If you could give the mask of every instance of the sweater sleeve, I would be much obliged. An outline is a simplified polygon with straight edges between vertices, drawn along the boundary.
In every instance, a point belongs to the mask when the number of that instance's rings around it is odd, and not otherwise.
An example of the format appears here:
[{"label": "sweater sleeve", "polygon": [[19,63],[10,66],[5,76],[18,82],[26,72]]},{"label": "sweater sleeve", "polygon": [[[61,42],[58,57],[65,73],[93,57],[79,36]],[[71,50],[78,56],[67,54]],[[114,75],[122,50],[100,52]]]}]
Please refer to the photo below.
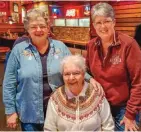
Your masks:
[{"label": "sweater sleeve", "polygon": [[46,115],[44,126],[44,130],[47,131],[57,131],[57,113],[54,106],[52,99],[53,98],[50,98],[48,104]]},{"label": "sweater sleeve", "polygon": [[111,113],[109,104],[107,100],[105,99],[107,98],[104,98],[101,106],[100,111],[101,122],[102,126],[100,127],[102,127],[102,131],[114,131],[115,126],[114,123],[113,118]]},{"label": "sweater sleeve", "polygon": [[135,118],[135,116],[141,108],[141,52],[138,46],[138,45],[134,39],[133,41],[129,46],[126,52],[126,62],[127,70],[129,74],[130,84],[131,85],[130,92],[130,97],[127,103],[126,111],[125,116],[130,119],[134,120]]}]

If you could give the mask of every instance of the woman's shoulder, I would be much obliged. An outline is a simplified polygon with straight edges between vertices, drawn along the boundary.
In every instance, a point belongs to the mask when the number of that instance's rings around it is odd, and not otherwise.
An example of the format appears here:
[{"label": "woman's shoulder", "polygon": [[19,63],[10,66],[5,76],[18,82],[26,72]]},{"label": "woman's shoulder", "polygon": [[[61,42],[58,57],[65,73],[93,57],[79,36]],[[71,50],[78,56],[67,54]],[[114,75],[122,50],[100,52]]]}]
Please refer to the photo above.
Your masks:
[{"label": "woman's shoulder", "polygon": [[54,91],[51,95],[51,98],[55,99],[59,97],[58,96],[60,93],[61,95],[64,90],[64,86],[65,85],[61,86]]},{"label": "woman's shoulder", "polygon": [[19,37],[19,39],[18,37],[14,43],[15,45],[24,41],[26,41],[30,38],[28,37]]},{"label": "woman's shoulder", "polygon": [[29,38],[20,38],[14,43],[13,48],[14,49],[19,49],[24,48],[28,46],[29,46],[28,39]]},{"label": "woman's shoulder", "polygon": [[62,41],[49,38],[50,42],[51,43],[52,43],[56,46],[64,46],[65,45]]},{"label": "woman's shoulder", "polygon": [[96,47],[96,46],[99,42],[99,37],[96,37],[92,39],[88,42],[87,47],[87,48],[91,48],[89,49]]},{"label": "woman's shoulder", "polygon": [[58,50],[58,49],[62,51],[68,52],[68,48],[62,41],[51,39],[49,39],[51,47],[53,47]]},{"label": "woman's shoulder", "polygon": [[89,44],[95,43],[98,37],[94,37],[96,38],[92,38],[88,43]]},{"label": "woman's shoulder", "polygon": [[105,95],[102,89],[100,89],[94,88],[92,84],[88,83],[88,87],[86,93],[87,95],[88,93],[88,96],[92,97],[93,100],[99,100],[100,101],[104,99],[105,97]]},{"label": "woman's shoulder", "polygon": [[128,35],[121,32],[118,32],[118,38],[120,42],[120,44],[124,45],[128,45],[126,46],[133,44],[131,43],[135,43],[135,39],[132,37]]},{"label": "woman's shoulder", "polygon": [[16,43],[16,45],[14,45],[11,51],[11,53],[14,52],[15,54],[20,52],[21,51],[25,50],[27,46],[28,48],[29,45],[27,41],[23,41],[19,43]]},{"label": "woman's shoulder", "polygon": [[53,106],[58,106],[56,107],[60,106],[61,103],[63,107],[66,102],[65,89],[64,85],[62,86],[61,86],[58,88],[51,94],[50,98],[51,102],[55,105]]}]

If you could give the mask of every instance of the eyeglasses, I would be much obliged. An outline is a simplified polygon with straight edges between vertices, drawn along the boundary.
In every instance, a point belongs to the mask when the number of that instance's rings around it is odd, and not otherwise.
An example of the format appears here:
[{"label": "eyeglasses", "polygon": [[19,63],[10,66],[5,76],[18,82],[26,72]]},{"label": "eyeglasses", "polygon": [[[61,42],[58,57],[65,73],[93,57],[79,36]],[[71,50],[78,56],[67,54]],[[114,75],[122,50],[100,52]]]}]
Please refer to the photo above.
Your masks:
[{"label": "eyeglasses", "polygon": [[42,30],[47,29],[47,25],[33,25],[28,27],[32,30],[37,30],[39,28]]},{"label": "eyeglasses", "polygon": [[101,27],[102,25],[107,26],[108,26],[114,21],[110,20],[106,20],[104,21],[96,22],[93,24],[97,27]]},{"label": "eyeglasses", "polygon": [[71,77],[69,76],[78,77],[80,75],[81,75],[82,72],[78,71],[74,72],[69,72],[63,73],[63,76],[67,78]]}]

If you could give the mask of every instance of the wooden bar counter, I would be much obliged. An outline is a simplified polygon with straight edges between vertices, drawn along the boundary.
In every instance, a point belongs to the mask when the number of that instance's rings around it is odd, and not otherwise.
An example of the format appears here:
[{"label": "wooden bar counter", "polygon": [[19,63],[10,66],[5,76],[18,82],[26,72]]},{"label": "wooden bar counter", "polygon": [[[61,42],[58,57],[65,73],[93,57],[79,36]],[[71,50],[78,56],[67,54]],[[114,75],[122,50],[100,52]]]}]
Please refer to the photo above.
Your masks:
[{"label": "wooden bar counter", "polygon": [[86,46],[87,42],[88,43],[90,39],[90,34],[89,30],[90,31],[89,27],[53,27],[53,32],[55,36],[55,38],[64,42],[64,43],[68,43],[76,45]]},{"label": "wooden bar counter", "polygon": [[78,41],[74,40],[62,39],[58,39],[61,41],[65,43],[68,43],[76,45],[87,46],[85,45],[89,42],[87,41]]},{"label": "wooden bar counter", "polygon": [[5,23],[1,23],[0,26],[0,34],[2,34],[8,31],[9,30],[13,33],[19,33],[24,32],[24,28],[23,24],[16,23],[12,24]]}]

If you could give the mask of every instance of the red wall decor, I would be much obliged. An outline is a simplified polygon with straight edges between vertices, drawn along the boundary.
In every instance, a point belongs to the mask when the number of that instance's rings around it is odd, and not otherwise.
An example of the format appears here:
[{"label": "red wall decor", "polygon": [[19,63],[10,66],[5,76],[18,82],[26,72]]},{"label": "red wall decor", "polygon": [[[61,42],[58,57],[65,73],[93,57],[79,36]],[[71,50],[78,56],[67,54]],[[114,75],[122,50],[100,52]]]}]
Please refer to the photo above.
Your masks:
[{"label": "red wall decor", "polygon": [[0,1],[0,12],[7,12],[8,10],[8,2],[4,1],[6,2],[2,1]]},{"label": "red wall decor", "polygon": [[66,18],[79,18],[83,17],[83,6],[68,6],[70,7],[66,6],[64,8],[64,13]]}]

